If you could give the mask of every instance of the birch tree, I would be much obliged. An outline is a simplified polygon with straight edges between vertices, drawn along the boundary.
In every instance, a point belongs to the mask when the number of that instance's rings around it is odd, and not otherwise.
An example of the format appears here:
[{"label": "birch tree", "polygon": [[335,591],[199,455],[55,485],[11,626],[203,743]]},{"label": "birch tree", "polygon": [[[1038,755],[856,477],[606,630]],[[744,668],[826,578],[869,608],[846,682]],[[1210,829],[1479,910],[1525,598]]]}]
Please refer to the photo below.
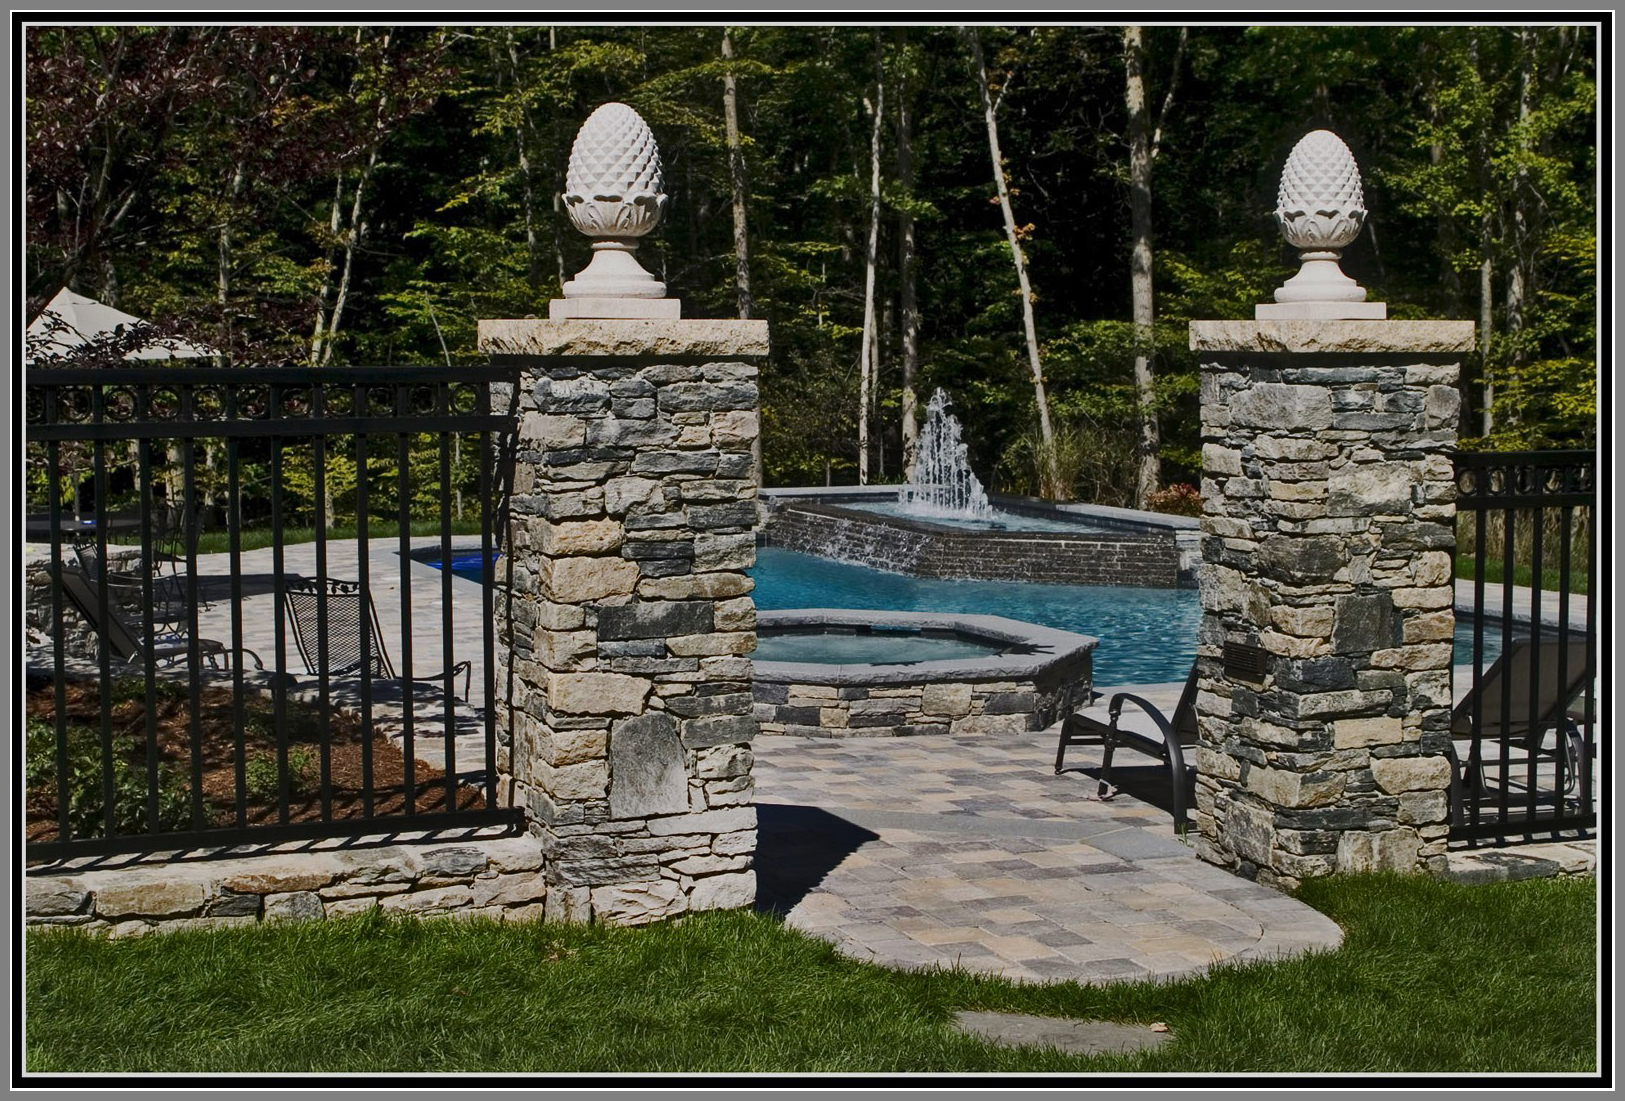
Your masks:
[{"label": "birch tree", "polygon": [[899,61],[897,135],[898,182],[902,200],[898,205],[899,303],[901,334],[901,432],[904,481],[912,481],[918,447],[917,401],[914,382],[919,362],[919,325],[915,265],[915,223],[912,209],[914,181],[912,145],[912,121],[909,99],[909,64],[905,27],[896,29],[896,54]]},{"label": "birch tree", "polygon": [[1056,460],[1054,436],[1036,332],[1033,307],[1034,300],[1021,243],[1022,234],[1031,232],[1031,225],[1018,229],[1014,217],[999,139],[997,111],[1000,100],[993,97],[978,33],[973,27],[966,32],[972,51],[983,109],[993,176],[1008,243],[1016,273],[1021,304],[1025,340],[1039,422],[1042,453],[1040,465],[1044,475],[1040,489],[1043,496],[1054,500],[1064,494],[1066,487],[1061,486]]},{"label": "birch tree", "polygon": [[1135,386],[1139,407],[1139,429],[1135,505],[1143,509],[1162,482],[1160,458],[1161,437],[1153,369],[1154,337],[1152,166],[1160,145],[1161,127],[1172,105],[1188,30],[1181,27],[1171,78],[1154,131],[1147,104],[1145,77],[1146,58],[1142,26],[1124,27],[1125,88],[1130,154],[1131,223],[1131,283]]},{"label": "birch tree", "polygon": [[858,476],[860,485],[869,484],[869,420],[878,356],[876,316],[876,267],[881,206],[881,137],[885,106],[885,84],[881,42],[876,35],[876,97],[872,104],[865,98],[865,105],[872,117],[870,148],[870,218],[865,253],[865,279],[863,324],[860,348],[860,388],[858,430]]}]

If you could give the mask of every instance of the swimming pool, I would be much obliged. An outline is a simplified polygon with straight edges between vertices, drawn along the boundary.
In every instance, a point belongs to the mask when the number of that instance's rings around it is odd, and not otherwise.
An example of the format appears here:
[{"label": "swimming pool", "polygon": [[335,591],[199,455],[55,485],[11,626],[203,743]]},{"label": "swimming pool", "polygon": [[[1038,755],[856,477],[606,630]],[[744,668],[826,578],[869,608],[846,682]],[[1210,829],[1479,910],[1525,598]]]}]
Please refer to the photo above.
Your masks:
[{"label": "swimming pool", "polygon": [[[764,611],[819,607],[996,615],[1100,638],[1094,657],[1094,683],[1105,686],[1183,681],[1194,658],[1201,613],[1198,591],[1188,589],[1087,586],[1024,582],[932,579],[889,573],[780,548],[761,547],[753,571],[756,606]],[[1455,662],[1461,665],[1471,661],[1471,624],[1458,621],[1455,633]],[[452,572],[479,579],[480,557],[477,551],[453,554]],[[1492,662],[1499,653],[1499,632],[1485,631],[1485,663]],[[439,567],[438,555],[427,563]]]}]

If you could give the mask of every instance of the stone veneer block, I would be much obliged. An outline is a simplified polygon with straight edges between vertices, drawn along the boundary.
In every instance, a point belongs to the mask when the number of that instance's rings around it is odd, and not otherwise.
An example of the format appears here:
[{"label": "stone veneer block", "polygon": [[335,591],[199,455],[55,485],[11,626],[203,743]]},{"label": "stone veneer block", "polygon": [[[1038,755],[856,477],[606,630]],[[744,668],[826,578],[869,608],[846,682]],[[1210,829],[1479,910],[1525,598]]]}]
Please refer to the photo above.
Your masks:
[{"label": "stone veneer block", "polygon": [[577,319],[480,321],[481,350],[519,367],[517,460],[507,546],[512,567],[513,618],[499,621],[499,684],[513,674],[513,713],[499,712],[500,767],[543,845],[550,917],[630,924],[748,902],[754,844],[749,745],[759,729],[752,712],[749,653],[755,644],[751,577],[758,512],[751,454],[759,432],[758,363],[768,352],[767,324],[759,321]]},{"label": "stone veneer block", "polygon": [[[1451,635],[1434,621],[1452,608],[1455,488],[1453,463],[1461,356],[1474,346],[1472,322],[1274,320],[1192,322],[1189,337],[1202,369],[1203,505],[1202,625],[1199,638],[1197,848],[1202,856],[1258,880],[1290,887],[1312,876],[1369,869],[1440,872],[1445,866]],[[1224,658],[1227,646],[1263,651],[1262,676]]]}]

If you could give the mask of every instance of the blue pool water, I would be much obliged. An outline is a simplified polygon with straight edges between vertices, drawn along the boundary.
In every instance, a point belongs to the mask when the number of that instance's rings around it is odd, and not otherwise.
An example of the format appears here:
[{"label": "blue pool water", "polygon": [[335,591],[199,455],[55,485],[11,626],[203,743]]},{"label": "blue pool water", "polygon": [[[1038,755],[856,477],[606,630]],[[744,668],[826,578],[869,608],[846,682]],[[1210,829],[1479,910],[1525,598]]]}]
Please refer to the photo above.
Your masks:
[{"label": "blue pool water", "polygon": [[[1019,582],[925,579],[876,571],[865,567],[772,547],[759,549],[754,570],[756,606],[764,611],[814,607],[993,614],[1100,638],[1094,659],[1095,682],[1102,686],[1183,681],[1193,661],[1201,609],[1196,590],[1105,586],[1079,586]],[[1455,663],[1471,661],[1471,625],[1458,621],[1455,636]],[[453,556],[452,572],[478,580],[481,575],[479,553]],[[1495,631],[1486,631],[1486,665],[1498,655],[1500,638]],[[439,568],[438,558],[427,563]]]},{"label": "blue pool water", "polygon": [[972,639],[928,636],[918,632],[886,631],[873,634],[816,632],[761,633],[754,656],[757,660],[825,664],[891,664],[983,658],[999,652],[1001,646]]}]

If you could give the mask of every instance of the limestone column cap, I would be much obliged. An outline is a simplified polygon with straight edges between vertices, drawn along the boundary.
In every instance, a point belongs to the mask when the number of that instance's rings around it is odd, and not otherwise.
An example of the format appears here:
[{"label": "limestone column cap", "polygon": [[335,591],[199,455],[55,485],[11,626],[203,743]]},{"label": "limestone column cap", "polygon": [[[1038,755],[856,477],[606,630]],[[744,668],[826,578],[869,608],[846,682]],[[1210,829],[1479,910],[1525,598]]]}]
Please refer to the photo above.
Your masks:
[{"label": "limestone column cap", "polygon": [[1189,344],[1191,351],[1315,354],[1372,354],[1395,353],[1450,354],[1468,353],[1475,347],[1476,329],[1473,321],[1425,320],[1293,320],[1196,320],[1189,323]]},{"label": "limestone column cap", "polygon": [[544,356],[615,356],[746,357],[767,356],[769,349],[767,320],[662,319],[525,319],[481,319],[477,327],[479,351],[489,355]]}]

